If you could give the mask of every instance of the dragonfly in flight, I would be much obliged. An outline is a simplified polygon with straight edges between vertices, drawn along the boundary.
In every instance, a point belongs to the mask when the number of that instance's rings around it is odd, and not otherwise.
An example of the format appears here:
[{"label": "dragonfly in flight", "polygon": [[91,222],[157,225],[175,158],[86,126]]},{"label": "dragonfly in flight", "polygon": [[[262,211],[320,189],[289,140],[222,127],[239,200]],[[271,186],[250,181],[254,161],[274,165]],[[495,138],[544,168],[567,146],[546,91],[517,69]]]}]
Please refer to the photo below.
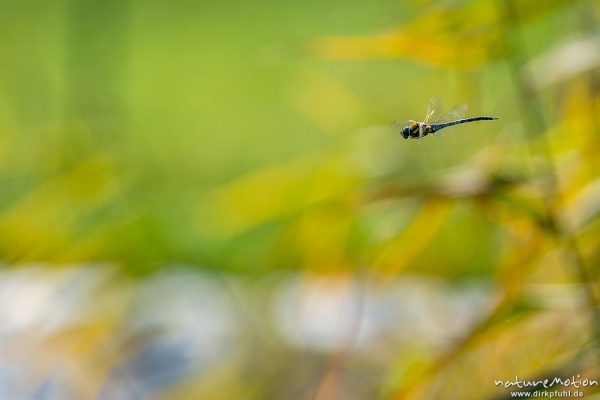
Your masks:
[{"label": "dragonfly in flight", "polygon": [[400,131],[401,135],[406,139],[410,138],[419,139],[429,134],[433,134],[444,128],[460,124],[477,121],[488,120],[495,120],[499,118],[488,116],[479,116],[464,118],[467,108],[464,104],[456,107],[446,114],[441,115],[441,99],[437,96],[432,98],[429,102],[428,110],[424,120],[421,122],[410,120],[399,123],[395,120],[392,124],[393,131]]}]

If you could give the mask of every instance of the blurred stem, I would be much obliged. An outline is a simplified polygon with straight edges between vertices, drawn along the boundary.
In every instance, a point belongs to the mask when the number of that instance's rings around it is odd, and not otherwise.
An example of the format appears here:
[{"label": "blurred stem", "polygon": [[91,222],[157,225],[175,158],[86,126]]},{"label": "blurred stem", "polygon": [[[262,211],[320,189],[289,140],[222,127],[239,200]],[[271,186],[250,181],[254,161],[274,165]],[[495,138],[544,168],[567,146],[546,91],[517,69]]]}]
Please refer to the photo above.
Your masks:
[{"label": "blurred stem", "polygon": [[[522,117],[526,125],[526,131],[530,138],[537,137],[541,152],[547,160],[545,175],[549,178],[545,180],[544,197],[546,215],[550,228],[550,233],[558,243],[564,245],[566,251],[565,264],[575,269],[578,278],[586,294],[587,302],[591,312],[595,340],[600,341],[600,331],[599,316],[596,311],[599,303],[597,289],[587,271],[584,259],[579,248],[574,234],[564,231],[556,217],[556,205],[560,199],[561,195],[555,163],[549,144],[545,135],[547,128],[542,112],[541,100],[531,85],[528,77],[523,74],[526,56],[519,33],[519,16],[515,6],[514,0],[503,0],[503,6],[504,20],[502,25],[504,29],[504,43],[506,55],[518,95]],[[537,154],[531,143],[531,154]]]},{"label": "blurred stem", "polygon": [[340,348],[331,355],[330,359],[316,390],[313,400],[334,400],[340,398],[340,392],[346,370],[355,347],[357,343],[365,310],[364,311],[368,287],[368,282],[369,276],[365,275],[365,271],[359,268],[353,276],[353,281],[349,291],[349,296],[356,295],[357,302],[354,315],[352,320],[353,326],[348,330],[351,334],[347,337]]},{"label": "blurred stem", "polygon": [[109,126],[121,125],[124,119],[125,102],[124,89],[127,85],[126,72],[128,64],[130,28],[131,0],[106,0],[101,2],[90,0],[67,0],[67,14],[68,20],[66,57],[65,61],[67,73],[67,120],[83,120],[87,123],[112,122]]}]

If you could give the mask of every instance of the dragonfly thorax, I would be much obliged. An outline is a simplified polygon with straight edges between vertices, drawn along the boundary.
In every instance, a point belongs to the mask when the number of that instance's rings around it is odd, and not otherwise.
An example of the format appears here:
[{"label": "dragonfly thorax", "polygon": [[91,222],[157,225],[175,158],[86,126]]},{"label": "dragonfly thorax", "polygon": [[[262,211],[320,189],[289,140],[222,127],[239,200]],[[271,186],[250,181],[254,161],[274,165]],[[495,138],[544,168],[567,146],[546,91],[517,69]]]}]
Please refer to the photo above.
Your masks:
[{"label": "dragonfly thorax", "polygon": [[420,138],[436,131],[430,125],[422,122],[410,121],[409,124],[402,129],[402,135],[405,139],[412,138]]}]

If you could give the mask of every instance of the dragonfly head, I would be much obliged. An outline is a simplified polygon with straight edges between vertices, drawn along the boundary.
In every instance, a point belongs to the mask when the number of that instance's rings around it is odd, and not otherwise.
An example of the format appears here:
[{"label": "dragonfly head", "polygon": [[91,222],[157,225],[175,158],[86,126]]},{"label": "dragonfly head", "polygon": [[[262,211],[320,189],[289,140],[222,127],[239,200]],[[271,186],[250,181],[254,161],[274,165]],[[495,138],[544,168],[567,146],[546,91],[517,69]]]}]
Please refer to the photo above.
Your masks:
[{"label": "dragonfly head", "polygon": [[405,126],[401,131],[401,133],[404,139],[408,139],[410,134],[410,128],[409,126]]}]

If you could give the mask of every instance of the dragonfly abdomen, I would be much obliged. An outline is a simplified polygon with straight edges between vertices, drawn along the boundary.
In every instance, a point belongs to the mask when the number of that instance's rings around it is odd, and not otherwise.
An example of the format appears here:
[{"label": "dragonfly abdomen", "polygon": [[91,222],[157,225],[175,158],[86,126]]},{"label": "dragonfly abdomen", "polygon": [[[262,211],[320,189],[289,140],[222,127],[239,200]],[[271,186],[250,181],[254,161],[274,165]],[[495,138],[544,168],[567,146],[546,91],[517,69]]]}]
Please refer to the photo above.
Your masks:
[{"label": "dragonfly abdomen", "polygon": [[432,124],[431,126],[435,132],[439,131],[441,129],[460,124],[484,120],[495,120],[499,118],[488,116],[477,116],[475,117],[465,118],[445,123],[439,124]]}]

